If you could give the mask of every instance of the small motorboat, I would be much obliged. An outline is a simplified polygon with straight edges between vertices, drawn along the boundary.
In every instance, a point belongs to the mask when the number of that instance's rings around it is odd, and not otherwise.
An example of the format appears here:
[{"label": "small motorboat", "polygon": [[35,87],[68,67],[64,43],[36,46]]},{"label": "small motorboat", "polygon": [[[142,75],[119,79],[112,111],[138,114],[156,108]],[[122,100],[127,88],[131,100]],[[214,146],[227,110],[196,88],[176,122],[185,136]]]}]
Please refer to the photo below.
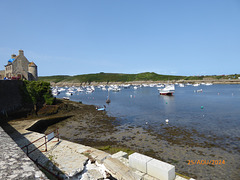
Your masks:
[{"label": "small motorboat", "polygon": [[174,91],[175,93],[175,88],[174,84],[168,84],[164,87],[166,88],[158,89],[158,90],[161,96],[162,95],[173,95]]},{"label": "small motorboat", "polygon": [[70,99],[69,97],[63,97],[63,99],[67,100],[71,100]]},{"label": "small motorboat", "polygon": [[105,105],[102,107],[95,106],[97,107],[95,108],[99,111],[105,111],[106,107]]},{"label": "small motorboat", "polygon": [[72,96],[72,94],[73,93],[69,92],[64,93],[68,96]]}]

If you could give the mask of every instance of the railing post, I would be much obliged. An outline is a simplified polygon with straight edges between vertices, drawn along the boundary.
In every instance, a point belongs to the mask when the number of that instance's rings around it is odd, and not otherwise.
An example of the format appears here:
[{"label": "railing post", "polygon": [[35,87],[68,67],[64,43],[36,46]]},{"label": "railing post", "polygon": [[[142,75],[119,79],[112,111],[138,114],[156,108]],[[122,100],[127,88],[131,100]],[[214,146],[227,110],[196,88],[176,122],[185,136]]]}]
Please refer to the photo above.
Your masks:
[{"label": "railing post", "polygon": [[46,135],[45,136],[45,151],[47,151],[47,146]]},{"label": "railing post", "polygon": [[36,165],[39,166],[38,161],[38,157],[35,161]]},{"label": "railing post", "polygon": [[59,143],[59,132],[57,127],[57,131],[58,141]]}]

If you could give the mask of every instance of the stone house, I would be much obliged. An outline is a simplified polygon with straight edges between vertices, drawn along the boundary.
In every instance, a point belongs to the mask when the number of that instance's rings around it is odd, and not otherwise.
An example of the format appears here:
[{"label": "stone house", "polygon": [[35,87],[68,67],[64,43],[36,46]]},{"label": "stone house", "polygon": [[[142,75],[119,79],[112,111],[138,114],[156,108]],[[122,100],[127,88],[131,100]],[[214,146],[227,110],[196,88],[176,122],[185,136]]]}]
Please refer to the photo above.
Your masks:
[{"label": "stone house", "polygon": [[5,70],[0,70],[0,80],[4,78],[5,76]]},{"label": "stone house", "polygon": [[[8,78],[9,79],[19,79],[30,80],[30,81],[38,79],[37,66],[34,62],[29,62],[27,58],[24,55],[24,54],[23,50],[19,50],[19,54],[17,57],[14,53],[11,57],[12,58],[8,60],[8,64],[6,65],[5,66],[5,70],[4,77]],[[3,73],[0,72],[0,80]],[[2,78],[3,80],[3,77]]]}]

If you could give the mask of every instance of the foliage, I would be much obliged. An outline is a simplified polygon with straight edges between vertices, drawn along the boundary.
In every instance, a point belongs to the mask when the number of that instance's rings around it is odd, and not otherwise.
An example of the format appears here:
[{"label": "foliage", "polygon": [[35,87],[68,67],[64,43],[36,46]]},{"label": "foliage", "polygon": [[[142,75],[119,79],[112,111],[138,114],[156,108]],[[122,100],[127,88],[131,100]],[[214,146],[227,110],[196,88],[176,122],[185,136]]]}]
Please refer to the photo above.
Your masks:
[{"label": "foliage", "polygon": [[204,76],[189,76],[185,78],[183,79],[185,80],[203,80]]},{"label": "foliage", "polygon": [[50,82],[55,82],[56,83],[62,81],[66,79],[71,78],[71,76],[64,75],[60,75],[58,76],[51,76],[39,77],[40,82],[41,81]]},{"label": "foliage", "polygon": [[41,105],[45,103],[48,105],[52,105],[54,101],[55,98],[52,95],[50,87],[50,83],[41,81],[24,81],[25,85],[26,85],[26,89],[31,98],[32,101],[34,105]]}]

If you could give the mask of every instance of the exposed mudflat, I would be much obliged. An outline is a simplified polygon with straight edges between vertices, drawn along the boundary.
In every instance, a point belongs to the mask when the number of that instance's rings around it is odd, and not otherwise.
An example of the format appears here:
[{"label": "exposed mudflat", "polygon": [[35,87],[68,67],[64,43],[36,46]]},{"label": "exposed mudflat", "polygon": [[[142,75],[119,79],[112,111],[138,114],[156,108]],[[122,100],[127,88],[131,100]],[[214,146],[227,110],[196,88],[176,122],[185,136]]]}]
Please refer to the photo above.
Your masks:
[{"label": "exposed mudflat", "polygon": [[[57,109],[49,107],[49,109],[54,109],[54,113],[53,114],[43,118],[46,122],[50,120],[48,125],[45,123],[39,126],[40,131],[50,132],[56,128],[59,128],[60,137],[67,140],[95,147],[108,145],[126,147],[133,150],[170,163],[176,166],[176,172],[198,179],[224,179],[240,180],[240,152],[238,148],[230,152],[219,146],[215,146],[206,142],[197,142],[191,138],[191,134],[195,133],[200,137],[208,138],[201,134],[196,129],[190,132],[176,127],[170,127],[166,126],[164,129],[164,136],[157,132],[153,132],[153,128],[147,124],[145,128],[140,127],[126,126],[120,126],[115,123],[116,117],[110,117],[103,111],[97,111],[95,107],[91,105],[85,105],[77,102],[67,101],[63,101],[63,103],[59,104]],[[195,161],[196,160],[218,160],[218,162],[226,162],[220,165],[215,162],[207,165],[199,164],[192,165],[191,160]],[[19,124],[19,128],[24,123],[34,124],[36,120],[30,119],[28,120],[18,120],[10,121],[9,123]],[[39,115],[46,113],[48,108],[45,108]],[[53,124],[52,119],[57,124]],[[214,137],[210,140],[214,141]],[[66,118],[59,118],[61,117],[68,117]]]}]

